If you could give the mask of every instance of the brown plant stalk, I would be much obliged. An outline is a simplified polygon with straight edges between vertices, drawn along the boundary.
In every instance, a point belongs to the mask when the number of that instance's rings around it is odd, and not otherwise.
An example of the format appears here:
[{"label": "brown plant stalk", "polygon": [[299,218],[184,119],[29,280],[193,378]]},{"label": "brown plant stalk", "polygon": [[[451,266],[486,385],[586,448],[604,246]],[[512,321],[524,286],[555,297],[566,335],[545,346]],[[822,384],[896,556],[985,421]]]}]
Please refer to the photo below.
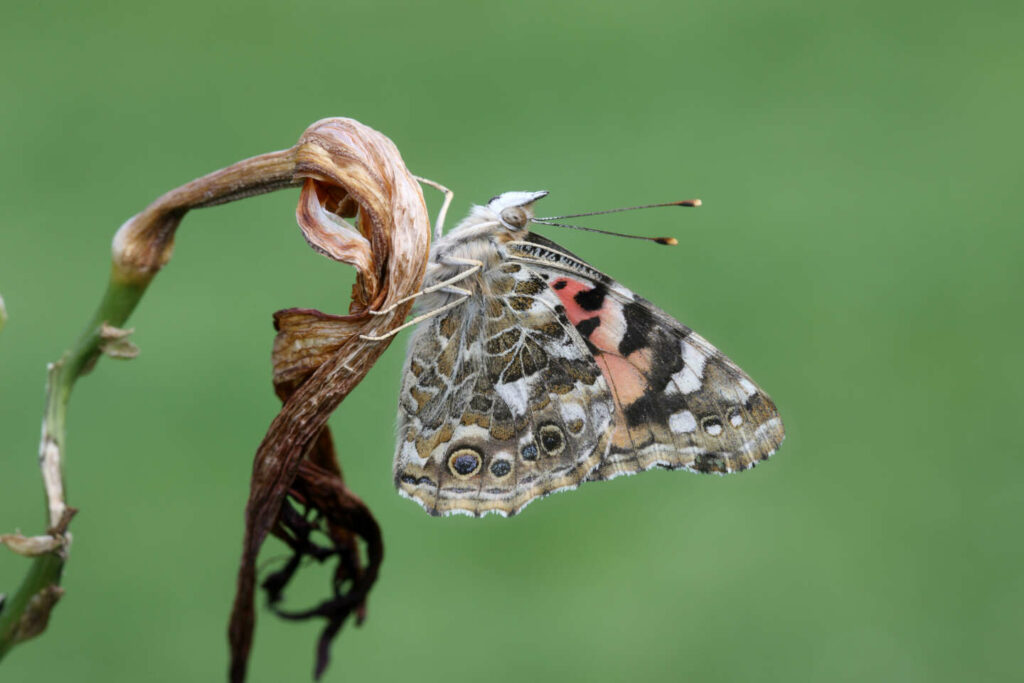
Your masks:
[{"label": "brown plant stalk", "polygon": [[[303,185],[297,216],[304,235],[314,250],[358,269],[348,316],[334,316],[311,310],[291,309],[275,313],[274,385],[285,405],[271,425],[255,457],[237,592],[229,632],[232,651],[231,680],[243,680],[254,626],[255,559],[266,535],[273,531],[299,553],[322,554],[308,536],[312,528],[324,531],[341,561],[335,576],[335,597],[307,616],[324,616],[329,622],[318,651],[318,674],[326,664],[326,645],[352,610],[361,617],[382,556],[379,529],[364,504],[345,487],[325,424],[329,414],[362,378],[391,341],[366,341],[361,335],[381,336],[400,325],[412,304],[406,301],[383,315],[372,315],[418,290],[425,270],[429,243],[429,222],[420,188],[389,139],[354,120],[335,118],[313,123],[293,148],[246,159],[167,193],[123,225],[114,238],[111,278],[99,307],[76,344],[50,367],[40,458],[49,518],[47,534],[29,538],[14,533],[0,537],[5,546],[34,558],[18,591],[0,605],[0,658],[15,645],[42,632],[61,594],[60,577],[70,549],[69,521],[75,510],[66,504],[63,477],[66,406],[75,380],[92,369],[101,355],[130,359],[137,351],[122,328],[156,273],[169,261],[178,224],[189,210],[212,206],[287,187]],[[367,542],[367,567],[359,559],[356,537]],[[307,523],[286,497],[316,515]],[[286,580],[267,587],[273,601]]]}]

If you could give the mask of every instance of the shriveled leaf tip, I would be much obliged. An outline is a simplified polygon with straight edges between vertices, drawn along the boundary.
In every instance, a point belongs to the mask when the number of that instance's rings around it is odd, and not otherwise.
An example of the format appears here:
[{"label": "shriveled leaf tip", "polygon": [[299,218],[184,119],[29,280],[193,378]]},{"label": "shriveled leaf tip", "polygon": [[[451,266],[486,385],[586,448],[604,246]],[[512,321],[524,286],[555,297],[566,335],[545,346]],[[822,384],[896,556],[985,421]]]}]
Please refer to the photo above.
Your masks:
[{"label": "shriveled leaf tip", "polygon": [[104,323],[100,331],[100,350],[109,357],[121,359],[131,359],[137,357],[139,353],[139,349],[129,338],[135,329],[120,329]]}]

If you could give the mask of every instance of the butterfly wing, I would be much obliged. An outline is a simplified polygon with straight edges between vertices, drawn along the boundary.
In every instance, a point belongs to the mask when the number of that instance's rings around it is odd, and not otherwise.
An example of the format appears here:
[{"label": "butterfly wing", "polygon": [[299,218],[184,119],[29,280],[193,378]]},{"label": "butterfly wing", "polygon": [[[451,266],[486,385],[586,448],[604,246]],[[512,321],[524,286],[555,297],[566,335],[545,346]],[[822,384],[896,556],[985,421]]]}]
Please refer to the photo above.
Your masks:
[{"label": "butterfly wing", "polygon": [[605,455],[611,433],[613,401],[601,369],[581,336],[577,333],[555,291],[534,271],[517,263],[506,263],[481,273],[472,288],[479,293],[448,313],[426,321],[417,328],[410,342],[399,403],[399,439],[393,468],[398,492],[419,502],[430,514],[513,514],[537,497],[582,484]]},{"label": "butterfly wing", "polygon": [[615,414],[608,451],[588,480],[607,479],[656,467],[723,473],[745,470],[773,454],[784,438],[783,425],[773,402],[741,369],[706,340],[664,312],[549,240],[532,234],[526,240],[506,244],[510,257],[543,277],[564,308],[567,319],[588,346],[612,393]]}]

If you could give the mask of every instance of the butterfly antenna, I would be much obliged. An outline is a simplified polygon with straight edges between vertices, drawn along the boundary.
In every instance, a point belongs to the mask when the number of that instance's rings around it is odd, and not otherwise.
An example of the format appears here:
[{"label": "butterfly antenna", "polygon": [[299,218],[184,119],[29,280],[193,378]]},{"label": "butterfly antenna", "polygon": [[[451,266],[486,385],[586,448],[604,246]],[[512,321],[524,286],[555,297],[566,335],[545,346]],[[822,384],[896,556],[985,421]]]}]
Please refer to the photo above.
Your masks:
[{"label": "butterfly antenna", "polygon": [[678,239],[671,237],[651,237],[625,234],[598,229],[589,227],[553,222],[546,219],[539,219],[533,218],[532,222],[544,225],[561,227],[615,236],[654,242],[659,244],[673,246],[678,244]]},{"label": "butterfly antenna", "polygon": [[660,244],[673,246],[678,244],[677,239],[670,237],[651,237],[631,235],[587,227],[555,222],[563,219],[601,215],[642,209],[674,206],[699,207],[702,203],[700,199],[690,199],[672,202],[652,204],[599,211],[548,217],[533,218],[532,222],[540,224],[574,229],[653,242]]},{"label": "butterfly antenna", "polygon": [[586,217],[643,209],[674,206],[693,207],[698,207],[702,205],[701,199],[690,199],[672,202],[651,204],[638,206],[618,208],[600,211],[539,218],[534,219],[535,222],[558,220],[569,218]]}]

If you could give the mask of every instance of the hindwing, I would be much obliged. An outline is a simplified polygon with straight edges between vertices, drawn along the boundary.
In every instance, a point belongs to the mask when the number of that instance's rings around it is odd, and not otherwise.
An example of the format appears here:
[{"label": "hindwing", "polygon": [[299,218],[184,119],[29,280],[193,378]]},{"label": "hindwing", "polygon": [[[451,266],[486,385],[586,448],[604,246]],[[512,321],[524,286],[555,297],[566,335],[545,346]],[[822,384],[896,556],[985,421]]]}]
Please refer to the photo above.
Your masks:
[{"label": "hindwing", "polygon": [[399,437],[393,474],[400,493],[419,502],[430,514],[513,514],[537,497],[576,486],[585,481],[605,455],[612,433],[614,402],[601,368],[568,316],[564,306],[545,280],[526,265],[505,263],[481,273],[471,287],[475,294],[455,309],[421,324],[411,338],[399,403]]}]

